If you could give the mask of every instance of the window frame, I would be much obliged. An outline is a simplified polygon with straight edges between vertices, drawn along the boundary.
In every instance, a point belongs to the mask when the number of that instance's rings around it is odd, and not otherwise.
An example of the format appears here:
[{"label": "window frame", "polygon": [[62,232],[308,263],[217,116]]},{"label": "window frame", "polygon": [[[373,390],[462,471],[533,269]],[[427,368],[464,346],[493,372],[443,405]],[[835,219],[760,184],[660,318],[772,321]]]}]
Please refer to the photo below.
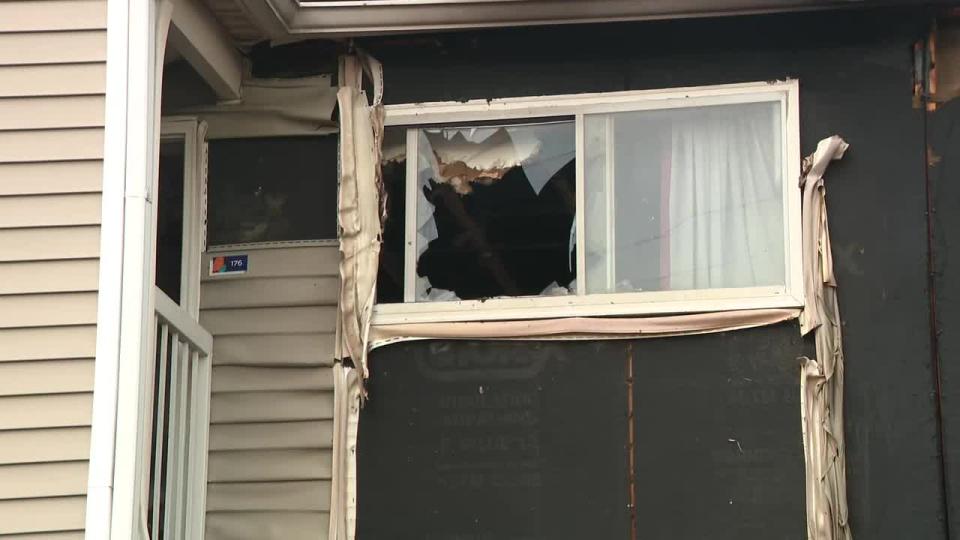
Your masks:
[{"label": "window frame", "polygon": [[[373,324],[381,325],[407,323],[550,318],[561,317],[644,315],[723,311],[768,308],[794,308],[803,306],[801,218],[801,192],[794,181],[800,177],[799,118],[799,82],[790,80],[653,90],[527,97],[459,102],[433,102],[385,106],[385,127],[407,127],[406,216],[404,242],[404,303],[378,304],[374,307]],[[458,123],[572,117],[575,123],[577,213],[575,221],[577,239],[585,238],[585,209],[584,115],[707,106],[780,102],[783,187],[785,286],[608,293],[586,293],[586,251],[580,242],[577,246],[577,292],[566,296],[535,296],[431,302],[413,302],[416,279],[416,164],[417,130],[426,126],[454,125]]]}]

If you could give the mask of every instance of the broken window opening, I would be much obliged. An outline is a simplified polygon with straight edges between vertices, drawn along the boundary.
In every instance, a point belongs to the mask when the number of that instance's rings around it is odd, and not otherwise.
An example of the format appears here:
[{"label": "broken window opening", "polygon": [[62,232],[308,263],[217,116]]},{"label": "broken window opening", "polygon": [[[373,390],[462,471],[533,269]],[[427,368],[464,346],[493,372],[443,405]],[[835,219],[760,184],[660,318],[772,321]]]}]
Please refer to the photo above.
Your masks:
[{"label": "broken window opening", "polygon": [[[575,127],[572,120],[522,124],[443,127],[417,130],[417,169],[415,231],[416,277],[413,301],[442,301],[524,296],[569,294],[575,289],[576,265],[574,238],[576,203]],[[402,301],[402,270],[403,238],[399,224],[407,221],[405,202],[406,161],[392,157],[406,154],[385,142],[384,172],[388,201],[388,218],[384,233],[384,245],[378,289],[379,302]],[[395,131],[387,138],[397,140]]]},{"label": "broken window opening", "polygon": [[504,319],[556,316],[624,315],[800,306],[802,302],[799,197],[793,179],[799,174],[798,86],[795,80],[723,87],[568,96],[550,96],[461,103],[402,105],[389,107],[382,165],[388,203],[378,287],[377,321],[382,324],[443,320]]}]

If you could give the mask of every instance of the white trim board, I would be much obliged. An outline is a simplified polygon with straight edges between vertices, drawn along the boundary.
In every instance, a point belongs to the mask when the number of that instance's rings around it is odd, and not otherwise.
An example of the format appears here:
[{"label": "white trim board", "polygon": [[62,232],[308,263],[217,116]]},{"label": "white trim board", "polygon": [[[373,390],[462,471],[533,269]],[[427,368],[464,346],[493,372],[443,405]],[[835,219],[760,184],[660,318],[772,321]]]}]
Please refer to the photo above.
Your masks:
[{"label": "white trim board", "polygon": [[716,16],[729,16],[851,7],[850,0],[745,0],[737,2],[718,2],[714,0],[600,0],[559,2],[555,0],[325,0],[237,0],[257,25],[273,39],[282,40],[294,36],[335,37],[478,28],[671,19]]}]

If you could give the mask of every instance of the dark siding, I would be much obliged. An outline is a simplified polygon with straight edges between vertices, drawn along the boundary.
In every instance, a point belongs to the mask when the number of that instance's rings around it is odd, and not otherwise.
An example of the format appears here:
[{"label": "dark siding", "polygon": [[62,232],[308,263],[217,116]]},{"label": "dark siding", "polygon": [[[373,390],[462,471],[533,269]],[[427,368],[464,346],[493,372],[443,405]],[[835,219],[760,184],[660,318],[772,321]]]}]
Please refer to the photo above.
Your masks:
[{"label": "dark siding", "polygon": [[930,167],[929,171],[933,198],[935,205],[933,214],[937,313],[939,352],[943,393],[944,449],[951,531],[955,537],[960,533],[960,438],[960,265],[956,259],[960,242],[960,101],[955,100],[928,115],[929,129]]},{"label": "dark siding", "polygon": [[[849,495],[853,530],[858,539],[944,538],[927,312],[922,113],[911,106],[911,42],[926,29],[926,18],[906,12],[843,12],[727,19],[496,31],[381,40],[366,43],[385,63],[388,102],[476,98],[696,85],[796,77],[801,80],[802,150],[809,154],[819,139],[838,132],[853,145],[846,158],[829,169],[827,187],[847,357],[847,430]],[[672,471],[684,482],[682,490],[664,495],[641,490],[641,533],[651,524],[643,538],[687,538],[720,537],[742,517],[737,538],[803,538],[799,443],[796,358],[803,350],[799,343],[772,330],[691,340],[636,344],[635,354],[658,350],[657,376],[694,395],[682,400],[655,386],[641,396],[646,408],[664,402],[657,417],[639,416],[639,439],[647,432],[661,448],[640,447],[638,486],[663,485]],[[375,352],[371,406],[361,419],[360,531],[388,525],[392,512],[407,513],[382,496],[382,489],[408,498],[422,489],[415,483],[391,488],[399,476],[381,476],[367,455],[418,450],[428,433],[390,427],[376,419],[389,406],[419,406],[420,388],[408,386],[402,397],[381,369],[410,370],[410,358],[437,355],[452,363],[504,345],[414,343]],[[602,346],[551,343],[550,354],[576,365],[618,366],[626,344]],[[750,406],[758,416],[770,403],[736,404],[736,392],[724,376],[752,378],[751,373],[773,386],[776,410],[751,425]],[[570,388],[567,415],[588,407],[592,414],[609,415],[594,400],[604,386],[595,381],[574,392],[574,382],[558,382],[558,388]],[[666,421],[672,416],[689,420],[714,446],[690,449]],[[747,457],[756,465],[746,468],[732,454],[726,431],[746,433],[744,451],[769,448],[772,453]],[[669,361],[675,347],[676,358],[699,363],[711,358],[721,366],[694,370],[698,380],[676,381],[685,371]],[[740,514],[714,505],[724,495],[749,507]],[[511,344],[511,357],[523,359],[541,345]],[[551,518],[566,523],[567,513],[551,510]],[[773,418],[788,423],[788,429],[772,429]],[[761,351],[770,351],[769,366],[760,361]],[[584,515],[594,524],[606,525],[594,514]],[[754,339],[757,356],[745,355]],[[710,409],[716,424],[704,427]],[[609,491],[622,492],[622,485],[610,483]],[[611,447],[621,435],[607,434]],[[793,376],[793,398],[786,391]],[[668,402],[686,407],[671,411]],[[596,534],[596,538],[627,537]]]}]

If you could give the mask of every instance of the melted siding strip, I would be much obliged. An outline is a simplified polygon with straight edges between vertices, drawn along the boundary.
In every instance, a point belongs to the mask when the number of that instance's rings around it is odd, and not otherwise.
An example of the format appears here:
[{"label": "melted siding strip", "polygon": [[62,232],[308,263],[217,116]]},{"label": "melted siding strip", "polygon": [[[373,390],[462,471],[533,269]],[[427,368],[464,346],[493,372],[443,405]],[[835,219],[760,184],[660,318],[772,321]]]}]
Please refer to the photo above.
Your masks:
[{"label": "melted siding strip", "polygon": [[319,480],[315,481],[236,483],[219,483],[211,484],[207,493],[208,511],[325,511],[329,507],[330,491],[330,481]]},{"label": "melted siding strip", "polygon": [[319,448],[332,448],[332,419],[315,421],[231,423],[214,424],[210,428],[209,447],[211,451],[219,450],[270,449]]},{"label": "melted siding strip", "polygon": [[331,471],[330,450],[298,449],[271,450],[214,451],[210,453],[208,467],[208,479],[211,483],[220,482],[294,481],[320,479],[329,479]]},{"label": "melted siding strip", "polygon": [[325,540],[328,534],[326,529],[329,518],[328,513],[312,512],[255,512],[229,513],[213,512],[208,514],[206,536],[210,540],[226,539],[235,540],[257,540],[279,538],[286,540]]},{"label": "melted siding strip", "polygon": [[[214,366],[229,365],[256,365],[269,366],[298,365],[331,366],[334,341],[334,334],[304,333],[300,334],[264,335],[223,335],[214,340]],[[283,350],[283,355],[274,354],[279,350]]]}]

